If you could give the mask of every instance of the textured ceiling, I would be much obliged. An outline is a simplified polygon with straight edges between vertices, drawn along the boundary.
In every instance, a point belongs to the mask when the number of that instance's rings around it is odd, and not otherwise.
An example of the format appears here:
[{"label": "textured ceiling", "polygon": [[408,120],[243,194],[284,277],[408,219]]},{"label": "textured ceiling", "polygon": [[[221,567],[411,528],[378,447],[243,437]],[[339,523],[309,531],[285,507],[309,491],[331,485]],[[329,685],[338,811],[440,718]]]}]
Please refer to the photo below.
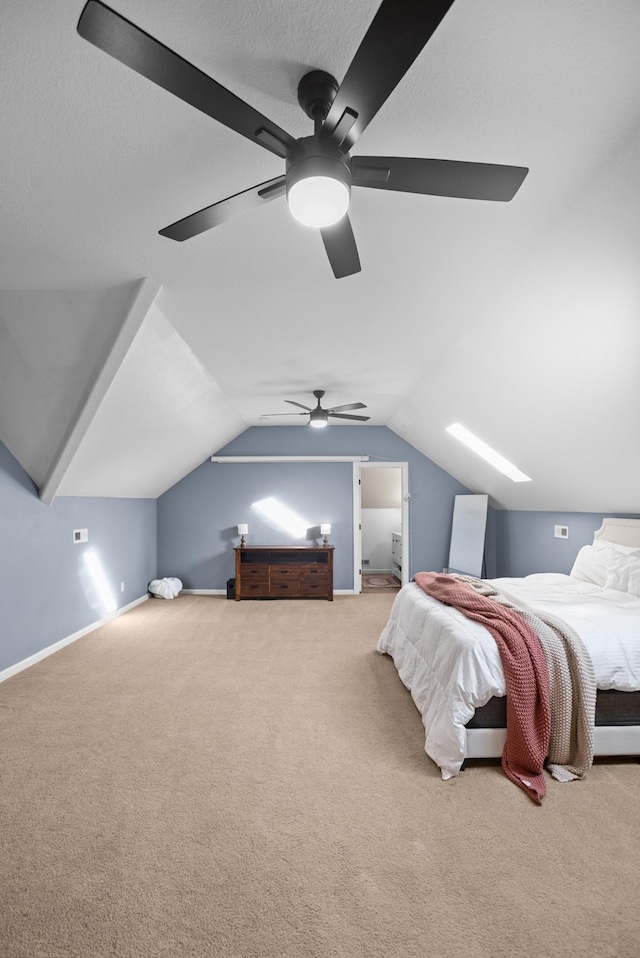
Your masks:
[{"label": "textured ceiling", "polygon": [[[632,0],[457,0],[429,44],[354,147],[353,153],[434,157],[529,166],[530,173],[512,203],[489,203],[353,189],[350,212],[363,272],[336,282],[317,233],[292,221],[283,198],[180,245],[157,235],[160,228],[211,203],[283,172],[283,162],[168,94],[85,42],[75,33],[82,2],[3,0],[0,67],[3,135],[0,146],[0,436],[39,484],[63,460],[57,494],[156,496],[262,414],[286,411],[285,397],[311,405],[311,389],[325,388],[329,404],[364,401],[374,423],[389,426],[473,490],[505,508],[640,512],[640,444],[636,440],[640,390],[640,188],[640,4]],[[312,67],[343,75],[379,3],[326,1],[112,0],[113,7],[298,137],[312,131],[295,98],[298,79]],[[160,291],[117,369],[102,362],[128,315],[127,290],[144,277]],[[515,485],[486,466],[444,431],[456,419],[477,433],[533,478]],[[91,382],[101,369],[104,387],[98,408],[82,418]],[[85,427],[69,446],[69,427],[80,420]]]}]

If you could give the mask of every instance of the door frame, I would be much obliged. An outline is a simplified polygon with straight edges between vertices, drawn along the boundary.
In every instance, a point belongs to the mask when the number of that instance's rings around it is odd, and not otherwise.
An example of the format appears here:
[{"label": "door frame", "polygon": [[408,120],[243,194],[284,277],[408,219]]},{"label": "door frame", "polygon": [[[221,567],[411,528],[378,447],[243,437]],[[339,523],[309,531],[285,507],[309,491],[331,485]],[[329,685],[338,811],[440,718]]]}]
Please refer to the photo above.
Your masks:
[{"label": "door frame", "polygon": [[378,468],[397,468],[401,469],[402,500],[401,504],[402,516],[403,555],[401,584],[405,586],[409,582],[410,532],[410,512],[409,505],[411,497],[409,491],[409,461],[391,461],[361,461],[353,463],[353,505],[354,527],[353,531],[354,555],[354,592],[358,594],[362,592],[362,516],[361,493],[361,473],[363,469]]}]

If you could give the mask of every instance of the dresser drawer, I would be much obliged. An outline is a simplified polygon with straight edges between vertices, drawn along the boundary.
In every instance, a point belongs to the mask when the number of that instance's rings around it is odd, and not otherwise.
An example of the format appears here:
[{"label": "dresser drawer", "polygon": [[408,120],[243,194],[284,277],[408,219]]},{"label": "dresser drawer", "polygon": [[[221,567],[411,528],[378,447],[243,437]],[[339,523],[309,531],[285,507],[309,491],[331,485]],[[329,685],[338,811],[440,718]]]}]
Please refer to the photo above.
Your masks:
[{"label": "dresser drawer", "polygon": [[268,584],[269,580],[269,567],[266,565],[247,565],[243,564],[241,567],[241,575],[243,582],[263,582]]},{"label": "dresser drawer", "polygon": [[300,573],[300,565],[290,565],[279,563],[273,563],[270,568],[270,574],[271,582],[280,581],[298,580]]},{"label": "dresser drawer", "polygon": [[326,563],[306,563],[300,564],[299,568],[302,575],[314,576],[315,577],[322,576],[326,578],[328,577],[328,568]]},{"label": "dresser drawer", "polygon": [[248,580],[246,579],[242,581],[242,595],[248,597],[265,597],[270,595],[270,589],[268,577],[263,581],[257,581],[252,578]]},{"label": "dresser drawer", "polygon": [[309,571],[307,570],[302,571],[300,577],[301,582],[312,584],[320,584],[326,586],[329,582],[329,577],[328,570],[323,569]]},{"label": "dresser drawer", "polygon": [[326,597],[328,593],[328,579],[323,580],[316,577],[311,579],[302,579],[300,583],[300,595],[307,597],[321,596]]},{"label": "dresser drawer", "polygon": [[269,595],[273,597],[281,596],[285,597],[300,596],[300,583],[298,577],[292,578],[278,578],[272,576],[269,591]]}]

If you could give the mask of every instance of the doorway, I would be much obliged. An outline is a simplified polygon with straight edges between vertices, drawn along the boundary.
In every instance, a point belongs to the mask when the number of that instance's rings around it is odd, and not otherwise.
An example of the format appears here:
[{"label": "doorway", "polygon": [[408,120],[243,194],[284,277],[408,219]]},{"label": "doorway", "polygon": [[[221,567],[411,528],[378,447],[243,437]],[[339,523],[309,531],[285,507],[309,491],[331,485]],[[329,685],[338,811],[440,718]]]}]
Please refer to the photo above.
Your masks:
[{"label": "doorway", "polygon": [[409,575],[408,462],[368,462],[355,463],[354,474],[354,589],[356,593],[371,591],[396,591],[409,580]]}]

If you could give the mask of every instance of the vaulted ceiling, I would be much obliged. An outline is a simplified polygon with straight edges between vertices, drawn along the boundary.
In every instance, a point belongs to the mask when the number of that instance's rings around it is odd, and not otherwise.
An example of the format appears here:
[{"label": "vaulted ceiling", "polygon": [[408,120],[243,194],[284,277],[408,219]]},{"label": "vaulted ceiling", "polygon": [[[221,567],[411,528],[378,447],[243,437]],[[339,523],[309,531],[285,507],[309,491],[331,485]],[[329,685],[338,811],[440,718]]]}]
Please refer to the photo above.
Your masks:
[{"label": "vaulted ceiling", "polygon": [[[349,210],[363,270],[336,281],[317,231],[294,222],[283,197],[181,244],[158,235],[158,231],[181,217],[283,172],[283,161],[197,111],[84,41],[76,31],[82,0],[3,0],[1,36],[2,134],[0,141],[0,437],[36,481],[46,502],[56,495],[156,496],[265,413],[286,413],[285,397],[312,406],[312,389],[325,388],[327,405],[364,401],[373,425],[387,425],[471,489],[504,508],[640,513],[638,418],[640,400],[640,4],[631,0],[457,0],[409,71],[359,139],[352,153],[430,157],[525,166],[531,170],[512,202],[500,203],[354,189]],[[378,6],[378,0],[295,0],[109,0],[116,10],[299,138],[313,131],[296,98],[297,81],[311,68],[325,69],[341,80]],[[467,426],[533,479],[517,485],[496,472],[444,431],[455,420]],[[301,426],[296,416],[265,421]]]}]

